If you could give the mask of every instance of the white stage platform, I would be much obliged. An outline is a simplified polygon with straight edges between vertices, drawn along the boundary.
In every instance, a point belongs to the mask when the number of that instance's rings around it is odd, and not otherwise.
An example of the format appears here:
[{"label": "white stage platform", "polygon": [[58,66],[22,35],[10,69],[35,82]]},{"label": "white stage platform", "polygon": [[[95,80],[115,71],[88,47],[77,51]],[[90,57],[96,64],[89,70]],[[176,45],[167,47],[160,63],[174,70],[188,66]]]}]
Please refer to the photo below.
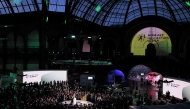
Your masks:
[{"label": "white stage platform", "polygon": [[[76,100],[76,104],[79,105],[93,105],[93,103],[88,101],[78,100]],[[71,104],[71,100],[65,100],[67,101],[63,101],[62,104]]]},{"label": "white stage platform", "polygon": [[130,106],[129,109],[190,109],[190,102],[185,102],[187,103],[181,103],[173,104],[163,105],[159,105],[145,106]]}]

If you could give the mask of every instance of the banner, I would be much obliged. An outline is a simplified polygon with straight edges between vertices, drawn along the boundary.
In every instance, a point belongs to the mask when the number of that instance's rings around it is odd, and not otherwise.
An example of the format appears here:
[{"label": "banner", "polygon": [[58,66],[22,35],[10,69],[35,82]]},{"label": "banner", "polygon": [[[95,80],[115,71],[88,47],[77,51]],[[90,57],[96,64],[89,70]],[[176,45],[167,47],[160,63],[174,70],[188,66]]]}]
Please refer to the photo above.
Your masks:
[{"label": "banner", "polygon": [[[190,101],[190,82],[188,82],[176,79],[170,78],[163,78],[163,81],[166,81],[164,82],[163,83],[163,94],[166,94],[167,90],[168,91],[170,92],[170,96],[173,96],[177,98],[182,99],[185,97]],[[169,82],[166,82],[167,80]]]},{"label": "banner", "polygon": [[39,82],[37,83],[42,82],[44,81],[45,82],[55,81],[53,80],[58,81],[67,81],[68,79],[67,75],[67,71],[65,70],[48,70],[44,71],[24,71],[22,75],[19,75],[18,73],[17,78],[20,77],[22,77],[22,83]]}]

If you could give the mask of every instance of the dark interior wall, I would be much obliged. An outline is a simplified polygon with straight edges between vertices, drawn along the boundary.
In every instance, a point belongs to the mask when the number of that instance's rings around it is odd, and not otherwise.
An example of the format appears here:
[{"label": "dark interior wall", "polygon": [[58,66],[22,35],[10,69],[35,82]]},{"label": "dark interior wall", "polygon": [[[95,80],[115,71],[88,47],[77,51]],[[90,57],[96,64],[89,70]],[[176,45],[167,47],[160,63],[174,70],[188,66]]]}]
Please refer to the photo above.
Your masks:
[{"label": "dark interior wall", "polygon": [[[164,75],[167,72],[173,72],[178,71],[175,75],[179,75],[178,74],[180,70],[184,70],[183,66],[178,69],[171,70],[173,65],[173,60],[169,61],[164,57],[159,57],[155,63],[149,62],[148,63],[144,57],[132,57],[130,53],[130,44],[133,37],[136,32],[143,28],[151,26],[159,27],[160,28],[167,32],[170,37],[172,41],[172,55],[178,58],[180,52],[184,52],[184,50],[180,50],[186,46],[186,51],[188,51],[189,44],[185,45],[185,41],[188,39],[189,35],[181,33],[188,33],[189,30],[187,28],[188,26],[177,25],[166,19],[159,17],[150,16],[137,19],[127,24],[124,28],[120,27],[106,27],[100,26],[91,22],[86,21],[82,19],[80,23],[74,19],[78,18],[74,16],[70,16],[70,24],[67,29],[69,30],[68,34],[85,35],[96,35],[101,37],[100,43],[108,38],[112,38],[113,40],[107,42],[106,41],[107,45],[111,44],[115,41],[117,46],[113,45],[112,49],[116,49],[116,56],[113,60],[114,66],[109,69],[116,68],[121,69],[124,73],[128,73],[131,68],[136,65],[141,64],[145,65],[156,71],[163,72]],[[14,24],[14,27],[6,27],[8,28],[2,27],[0,29],[0,37],[7,37],[8,33],[15,32],[17,37],[22,35],[24,43],[26,46],[26,40],[29,33],[34,30],[39,31],[40,27],[39,22],[40,17],[40,13],[27,13],[23,14],[19,14],[14,16],[10,15],[2,16],[0,18],[0,25],[10,25]],[[64,14],[58,13],[49,13],[49,21],[47,24],[46,33],[49,45],[46,51],[59,51],[59,42],[61,37],[65,37],[66,35],[65,31],[66,27],[64,23],[64,18],[65,20]],[[38,59],[35,60],[35,62],[29,60],[29,58],[40,56],[37,54],[25,54],[21,55],[17,52],[17,56],[20,60],[21,58],[29,61],[22,62],[23,64],[27,63],[31,63],[30,66],[35,65],[34,69],[38,63]],[[5,60],[13,56],[15,52],[11,55],[12,54],[7,55],[6,50],[7,46],[3,45],[5,46],[0,46],[1,52],[0,56],[2,60],[1,63],[7,65]],[[9,66],[14,64],[14,58],[13,61],[8,61],[8,63],[13,62]],[[28,66],[23,67],[21,68],[28,68]],[[7,41],[2,41],[0,42],[4,43]],[[171,66],[167,66],[168,62]],[[60,58],[65,56],[60,55]],[[174,66],[178,67],[178,64]],[[3,68],[3,65],[0,66]],[[189,56],[189,54],[186,55]],[[60,67],[55,67],[58,68]]]}]

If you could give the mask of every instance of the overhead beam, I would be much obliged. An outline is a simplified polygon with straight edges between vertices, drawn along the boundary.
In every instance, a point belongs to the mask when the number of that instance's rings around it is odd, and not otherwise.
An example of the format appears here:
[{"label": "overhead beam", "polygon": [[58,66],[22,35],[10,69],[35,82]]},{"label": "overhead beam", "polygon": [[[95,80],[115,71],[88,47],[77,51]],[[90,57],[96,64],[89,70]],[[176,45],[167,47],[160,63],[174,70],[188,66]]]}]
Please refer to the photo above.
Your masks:
[{"label": "overhead beam", "polygon": [[187,13],[190,13],[190,9],[183,1],[179,0],[177,0],[183,7],[184,8],[189,12]]},{"label": "overhead beam", "polygon": [[141,7],[140,0],[137,0],[138,3],[141,16],[142,17],[143,17],[142,8]]},{"label": "overhead beam", "polygon": [[175,16],[173,11],[172,10],[170,6],[167,2],[166,0],[161,0],[166,6],[168,9],[175,23],[177,23],[177,20]]},{"label": "overhead beam", "polygon": [[13,9],[11,4],[10,1],[11,0],[5,0],[5,1],[10,8],[12,13],[15,14],[14,9]]},{"label": "overhead beam", "polygon": [[[182,10],[181,9],[179,5],[177,5],[178,9],[180,9],[184,16],[187,19],[187,16],[185,14],[184,11]],[[173,1],[174,4],[179,4],[176,1]],[[179,11],[177,11],[178,15],[180,15]],[[167,1],[171,3],[170,1]],[[175,8],[176,9],[176,7]],[[180,18],[181,18],[181,17]],[[182,19],[181,20],[182,20]]]},{"label": "overhead beam", "polygon": [[156,0],[154,0],[155,13],[156,17],[158,15],[157,12],[158,14],[157,9]]},{"label": "overhead beam", "polygon": [[40,11],[38,4],[36,0],[34,0],[34,3],[36,7],[38,12]]},{"label": "overhead beam", "polygon": [[[102,8],[103,9],[107,6],[109,6],[107,5],[113,1],[113,0],[112,1],[108,0],[104,5]],[[97,13],[93,20],[94,23],[95,21],[101,12],[101,11]],[[118,0],[114,0],[116,1]]]},{"label": "overhead beam", "polygon": [[95,5],[96,0],[94,0],[90,5],[86,11],[82,18],[84,19],[91,8],[91,7]]},{"label": "overhead beam", "polygon": [[123,27],[126,23],[126,20],[128,16],[128,14],[132,1],[133,0],[130,0],[127,8],[124,20],[124,22]]},{"label": "overhead beam", "polygon": [[[72,14],[75,8],[80,0],[75,0],[71,1],[74,2],[72,9],[70,9],[70,13]],[[82,1],[84,2],[85,0]],[[66,8],[67,8],[67,7],[66,6]]]},{"label": "overhead beam", "polygon": [[118,1],[119,0],[115,0],[114,4],[113,2],[112,5],[109,7],[108,11],[109,10],[104,17],[101,24],[102,26],[104,22],[108,15],[109,15],[112,8]]}]

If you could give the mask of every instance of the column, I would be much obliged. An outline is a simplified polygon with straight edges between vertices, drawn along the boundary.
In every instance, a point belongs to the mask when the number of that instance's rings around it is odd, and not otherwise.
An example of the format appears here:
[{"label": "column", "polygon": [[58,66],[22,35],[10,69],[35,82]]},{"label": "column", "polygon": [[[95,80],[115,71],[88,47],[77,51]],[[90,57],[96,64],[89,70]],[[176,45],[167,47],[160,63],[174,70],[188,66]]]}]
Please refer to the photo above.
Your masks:
[{"label": "column", "polygon": [[13,35],[14,33],[14,62],[13,73],[17,73],[17,69],[16,65],[17,61],[17,55],[18,51],[17,53],[18,49],[16,45],[16,41],[17,37],[16,31],[15,29]]},{"label": "column", "polygon": [[[28,48],[27,44],[28,46],[28,42],[27,38],[24,38],[24,53],[21,53],[21,57],[23,64],[23,70],[27,70],[28,58],[27,54],[28,52]],[[25,37],[27,37],[26,35]]]},{"label": "column", "polygon": [[47,29],[46,21],[46,17],[48,17],[47,13],[48,15],[47,4],[49,4],[45,2],[47,2],[46,0],[42,0],[42,15],[40,17],[39,36],[40,47],[39,52],[39,69],[45,69],[47,59],[46,52],[46,27]]},{"label": "column", "polygon": [[3,73],[5,73],[7,69],[6,70],[7,58],[7,51],[6,47],[7,41],[6,40],[2,41],[3,43]]}]

